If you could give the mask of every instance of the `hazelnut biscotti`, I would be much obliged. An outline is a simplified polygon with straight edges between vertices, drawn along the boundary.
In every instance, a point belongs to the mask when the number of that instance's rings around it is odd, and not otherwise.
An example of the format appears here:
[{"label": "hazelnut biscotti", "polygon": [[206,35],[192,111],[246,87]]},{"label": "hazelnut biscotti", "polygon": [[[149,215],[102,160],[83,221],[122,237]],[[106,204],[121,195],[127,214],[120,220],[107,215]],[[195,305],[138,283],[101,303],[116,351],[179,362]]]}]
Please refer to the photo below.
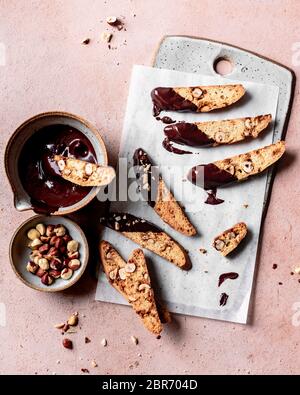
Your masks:
[{"label": "hazelnut biscotti", "polygon": [[188,270],[192,266],[184,248],[158,227],[152,223],[128,213],[109,213],[108,217],[101,218],[100,222],[104,225],[119,232],[126,237],[143,247],[153,252],[182,269]]},{"label": "hazelnut biscotti", "polygon": [[250,137],[255,138],[268,126],[272,119],[272,115],[268,114],[254,117],[241,118],[237,119],[191,123],[185,122],[181,122],[168,125],[164,128],[164,132],[169,141],[179,144],[195,147],[200,147],[217,146],[223,144],[232,144],[243,140]]},{"label": "hazelnut biscotti", "polygon": [[154,116],[158,116],[161,111],[182,111],[203,112],[207,112],[229,106],[236,102],[244,96],[245,92],[245,88],[240,83],[235,85],[196,86],[194,87],[158,87],[152,90],[151,95],[153,103],[153,112]]},{"label": "hazelnut biscotti", "polygon": [[195,166],[190,171],[187,177],[189,181],[208,190],[223,186],[233,182],[245,180],[249,177],[260,173],[280,159],[285,151],[285,144],[282,140],[276,143],[271,145],[229,158],[208,164]]},{"label": "hazelnut biscotti", "polygon": [[135,152],[133,157],[137,180],[143,197],[154,210],[162,219],[165,222],[175,230],[187,236],[191,236],[196,235],[197,231],[188,219],[181,207],[167,187],[159,173],[158,168],[154,166],[147,153],[143,149],[139,148]]},{"label": "hazelnut biscotti", "polygon": [[58,171],[62,178],[75,184],[86,187],[98,186],[102,186],[107,185],[114,179],[115,175],[115,171],[112,167],[106,166],[101,166],[97,164],[93,163],[59,155],[55,155],[53,159],[56,163]]},{"label": "hazelnut biscotti", "polygon": [[133,308],[136,313],[140,316],[146,328],[151,332],[157,335],[161,333],[163,329],[155,299],[153,290],[151,286],[151,282],[147,267],[146,260],[143,251],[139,249],[134,250],[130,256],[127,263],[122,258],[109,242],[105,241],[100,241],[100,252],[101,260],[104,270],[109,281],[114,288],[124,296]]},{"label": "hazelnut biscotti", "polygon": [[236,248],[245,237],[247,233],[247,225],[242,222],[235,225],[231,228],[225,231],[216,237],[215,238],[212,246],[224,256],[226,256]]}]

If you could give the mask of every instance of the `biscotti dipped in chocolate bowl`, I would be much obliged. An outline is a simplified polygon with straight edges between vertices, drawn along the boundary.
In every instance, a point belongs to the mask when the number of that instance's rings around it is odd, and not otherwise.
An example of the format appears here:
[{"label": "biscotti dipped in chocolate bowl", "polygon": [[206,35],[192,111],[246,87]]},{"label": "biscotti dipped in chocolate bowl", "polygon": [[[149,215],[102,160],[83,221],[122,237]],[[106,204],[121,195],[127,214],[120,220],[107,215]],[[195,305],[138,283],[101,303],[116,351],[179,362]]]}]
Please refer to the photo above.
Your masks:
[{"label": "biscotti dipped in chocolate bowl", "polygon": [[191,268],[191,263],[184,248],[157,226],[150,222],[128,213],[115,213],[109,213],[108,216],[100,219],[100,223],[120,233],[134,242],[153,252],[182,269],[187,270]]},{"label": "biscotti dipped in chocolate bowl", "polygon": [[197,231],[188,219],[181,207],[167,187],[161,176],[160,176],[158,168],[154,166],[148,154],[142,149],[142,148],[138,148],[135,152],[133,157],[136,175],[140,190],[144,198],[148,203],[161,218],[167,224],[177,231],[187,236],[191,236],[196,235]]},{"label": "biscotti dipped in chocolate bowl", "polygon": [[185,122],[181,122],[169,125],[164,128],[164,134],[168,140],[178,144],[191,146],[196,148],[202,147],[217,146],[223,144],[232,144],[243,140],[247,138],[257,138],[260,133],[268,126],[272,119],[271,114],[252,117],[217,121],[199,122],[191,123]]},{"label": "biscotti dipped in chocolate bowl", "polygon": [[180,111],[203,112],[207,112],[229,106],[238,101],[245,93],[245,88],[240,83],[235,85],[222,85],[206,86],[184,87],[158,87],[152,90],[151,95],[153,106],[153,115],[158,116],[161,111]]},{"label": "biscotti dipped in chocolate bowl", "polygon": [[285,143],[282,141],[278,141],[277,143],[239,155],[233,157],[207,164],[203,164],[193,167],[189,172],[187,177],[189,181],[207,190],[208,190],[227,185],[231,183],[245,180],[249,177],[258,174],[262,172],[281,158],[285,151]]}]

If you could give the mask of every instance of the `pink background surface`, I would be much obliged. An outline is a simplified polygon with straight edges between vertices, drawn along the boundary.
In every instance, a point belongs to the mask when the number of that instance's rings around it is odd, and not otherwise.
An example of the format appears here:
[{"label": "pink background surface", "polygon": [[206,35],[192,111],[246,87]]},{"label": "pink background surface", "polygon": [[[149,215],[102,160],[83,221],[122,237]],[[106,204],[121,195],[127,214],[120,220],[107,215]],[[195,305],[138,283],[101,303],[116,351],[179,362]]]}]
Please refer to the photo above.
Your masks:
[{"label": "pink background surface", "polygon": [[[299,217],[299,204],[300,186],[294,181],[298,179],[299,158],[297,154],[300,144],[299,117],[299,93],[297,88],[287,136],[287,146],[292,160],[289,166],[283,161],[275,181],[270,205],[264,227],[258,263],[258,273],[254,296],[254,311],[250,325],[244,326],[175,315],[173,324],[165,330],[161,340],[157,340],[147,333],[129,308],[94,301],[96,281],[87,274],[76,287],[63,294],[38,293],[26,287],[15,277],[8,260],[8,246],[12,233],[20,223],[33,213],[17,213],[13,206],[12,195],[3,170],[3,155],[8,138],[19,124],[29,117],[43,111],[64,110],[81,115],[97,126],[103,135],[112,163],[117,157],[131,69],[133,64],[151,65],[154,50],[163,34],[182,34],[200,36],[231,43],[262,54],[293,68],[298,77],[300,66],[292,64],[292,45],[300,40],[300,1],[276,0],[272,1],[150,0],[114,0],[110,1],[82,0],[0,0],[0,42],[6,46],[6,66],[0,66],[0,171],[2,184],[0,190],[0,302],[6,305],[6,327],[0,327],[0,372],[28,374],[78,374],[82,368],[88,368],[93,374],[102,373],[146,374],[189,373],[253,374],[260,373],[299,373],[300,355],[299,350],[300,326],[292,326],[293,304],[300,301],[300,285],[297,276],[290,276],[291,269],[300,264]],[[74,351],[64,349],[61,344],[62,337],[53,325],[66,319],[74,311],[79,311],[81,328],[78,333],[68,336],[74,340]],[[125,16],[126,31],[116,32],[111,44],[114,49],[109,50],[99,36],[107,27],[104,19],[109,15]],[[91,45],[81,46],[81,40],[91,37]],[[130,339],[131,334],[139,338],[139,345],[135,346]],[[109,345],[105,349],[100,343],[104,336]],[[93,358],[99,366],[93,369],[89,364]],[[91,343],[84,344],[84,336],[91,338]],[[278,270],[271,269],[274,263],[278,264]]]}]

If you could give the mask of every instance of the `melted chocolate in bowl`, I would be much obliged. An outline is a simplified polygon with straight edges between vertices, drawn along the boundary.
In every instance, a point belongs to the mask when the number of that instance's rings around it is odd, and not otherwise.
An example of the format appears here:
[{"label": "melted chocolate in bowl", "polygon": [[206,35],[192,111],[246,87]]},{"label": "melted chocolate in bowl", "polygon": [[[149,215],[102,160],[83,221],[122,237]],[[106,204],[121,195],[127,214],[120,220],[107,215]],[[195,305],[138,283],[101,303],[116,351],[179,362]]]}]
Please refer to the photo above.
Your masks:
[{"label": "melted chocolate in bowl", "polygon": [[78,159],[96,163],[96,153],[91,143],[84,134],[74,128],[67,125],[58,124],[48,126],[41,129],[32,135],[26,142],[21,152],[18,165],[20,178],[23,186],[30,197],[34,212],[50,214],[62,207],[68,207],[77,203],[87,196],[92,188],[79,186],[65,180],[61,177],[55,162],[52,159],[55,154],[72,157]]}]

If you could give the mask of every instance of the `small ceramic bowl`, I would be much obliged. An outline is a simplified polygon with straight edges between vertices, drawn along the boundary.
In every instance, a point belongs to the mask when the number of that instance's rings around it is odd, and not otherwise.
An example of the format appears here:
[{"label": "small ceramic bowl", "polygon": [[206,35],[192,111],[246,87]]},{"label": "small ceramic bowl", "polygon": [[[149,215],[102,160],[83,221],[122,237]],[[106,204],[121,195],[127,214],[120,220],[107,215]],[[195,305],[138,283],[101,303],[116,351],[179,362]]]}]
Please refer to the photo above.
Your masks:
[{"label": "small ceramic bowl", "polygon": [[[30,197],[24,189],[19,176],[18,165],[20,154],[25,143],[35,132],[47,126],[58,124],[67,125],[76,129],[83,133],[90,141],[95,151],[98,163],[104,165],[108,165],[107,153],[105,145],[97,129],[85,120],[79,116],[64,112],[47,112],[35,116],[26,121],[20,126],[16,130],[8,142],[5,153],[5,165],[6,173],[14,194],[14,202],[15,208],[19,211],[32,210],[32,205],[30,201]],[[101,187],[93,187],[89,193],[80,201],[73,205],[68,207],[61,207],[52,215],[65,215],[76,211],[87,205],[99,192]]]},{"label": "small ceramic bowl", "polygon": [[[70,287],[78,281],[84,272],[88,262],[89,252],[88,244],[85,235],[79,226],[68,218],[55,216],[55,217],[37,215],[30,218],[20,225],[12,237],[9,250],[11,264],[14,271],[18,278],[26,285],[36,290],[47,292],[55,292],[64,290]],[[79,269],[74,272],[72,277],[68,280],[56,279],[52,285],[48,286],[44,285],[39,277],[27,271],[26,266],[29,260],[29,256],[31,251],[28,247],[29,240],[27,237],[28,230],[35,227],[38,223],[42,223],[46,225],[52,224],[55,225],[61,224],[67,228],[71,237],[75,240],[79,242],[79,249],[81,265]]]}]

